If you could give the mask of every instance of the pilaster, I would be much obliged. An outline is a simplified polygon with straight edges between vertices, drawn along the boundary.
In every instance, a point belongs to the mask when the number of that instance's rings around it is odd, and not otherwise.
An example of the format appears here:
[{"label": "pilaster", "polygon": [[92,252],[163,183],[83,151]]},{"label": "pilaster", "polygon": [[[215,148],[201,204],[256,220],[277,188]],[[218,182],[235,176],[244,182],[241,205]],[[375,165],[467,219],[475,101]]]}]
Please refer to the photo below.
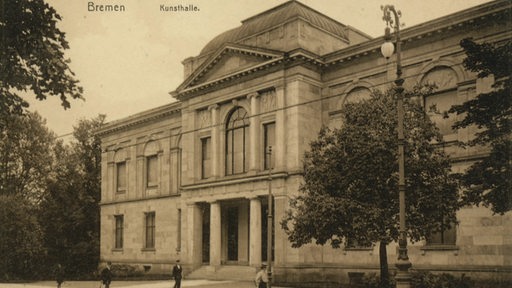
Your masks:
[{"label": "pilaster", "polygon": [[286,122],[285,107],[286,103],[285,99],[286,95],[285,90],[285,84],[275,86],[276,94],[276,102],[277,106],[276,117],[276,146],[273,154],[275,158],[275,171],[286,171],[286,160],[285,162],[286,152],[287,135],[286,128],[287,124]]},{"label": "pilaster", "polygon": [[212,161],[211,168],[212,169],[211,173],[212,177],[216,178],[220,176],[220,170],[219,161],[220,157],[219,144],[220,137],[219,132],[220,131],[218,115],[219,109],[219,105],[215,104],[208,107],[211,113],[211,123],[212,127],[211,136]]},{"label": "pilaster", "polygon": [[260,149],[258,149],[260,141],[259,140],[259,133],[260,129],[259,124],[259,94],[255,92],[248,95],[247,96],[250,102],[250,136],[250,150],[249,167],[249,171],[256,171],[260,169],[258,169]]},{"label": "pilaster", "polygon": [[192,202],[193,203],[187,203],[187,227],[188,225],[186,244],[187,242],[188,261],[192,267],[199,267],[202,263],[202,215],[200,207],[196,203]]}]

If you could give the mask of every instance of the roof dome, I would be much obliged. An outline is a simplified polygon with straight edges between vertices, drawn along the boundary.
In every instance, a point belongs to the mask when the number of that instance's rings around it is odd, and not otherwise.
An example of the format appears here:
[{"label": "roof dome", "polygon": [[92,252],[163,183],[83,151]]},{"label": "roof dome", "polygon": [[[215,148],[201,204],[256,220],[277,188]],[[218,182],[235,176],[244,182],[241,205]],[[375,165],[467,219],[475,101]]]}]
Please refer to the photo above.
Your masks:
[{"label": "roof dome", "polygon": [[292,0],[251,17],[243,21],[241,26],[224,32],[218,35],[205,45],[200,54],[204,54],[215,51],[225,43],[231,42],[234,43],[269,29],[287,22],[293,19],[301,18],[315,26],[346,39],[347,29],[348,27],[326,16],[299,2]]}]

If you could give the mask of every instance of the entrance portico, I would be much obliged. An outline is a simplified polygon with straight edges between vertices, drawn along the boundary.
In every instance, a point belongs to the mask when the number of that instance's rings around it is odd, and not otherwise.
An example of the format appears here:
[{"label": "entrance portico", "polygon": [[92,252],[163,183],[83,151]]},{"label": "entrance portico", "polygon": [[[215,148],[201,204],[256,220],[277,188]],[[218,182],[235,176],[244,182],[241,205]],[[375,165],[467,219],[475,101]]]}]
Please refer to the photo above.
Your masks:
[{"label": "entrance portico", "polygon": [[262,223],[265,219],[267,206],[266,199],[255,196],[248,199],[239,199],[219,200],[207,202],[188,203],[188,217],[189,229],[188,238],[189,260],[193,267],[198,267],[202,265],[207,265],[214,269],[222,265],[235,265],[256,267],[262,264],[262,249],[265,244],[261,241],[266,238],[266,231],[262,230]]}]

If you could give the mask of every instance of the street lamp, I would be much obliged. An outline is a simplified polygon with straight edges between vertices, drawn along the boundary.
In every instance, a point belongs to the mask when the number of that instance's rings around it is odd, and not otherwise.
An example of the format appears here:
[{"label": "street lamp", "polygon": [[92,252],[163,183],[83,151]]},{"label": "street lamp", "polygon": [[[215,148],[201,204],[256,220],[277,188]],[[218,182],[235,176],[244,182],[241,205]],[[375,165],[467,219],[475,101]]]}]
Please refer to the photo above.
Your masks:
[{"label": "street lamp", "polygon": [[[399,240],[398,259],[396,265],[398,271],[395,280],[398,288],[409,288],[411,277],[408,270],[412,266],[407,255],[406,214],[405,209],[405,162],[404,147],[405,143],[404,128],[403,86],[404,80],[402,77],[401,56],[400,29],[400,24],[399,19],[401,15],[401,11],[396,11],[393,5],[380,6],[384,14],[383,19],[386,23],[385,38],[386,42],[381,47],[381,51],[386,60],[392,56],[394,48],[391,42],[390,27],[394,29],[396,41],[396,63],[397,65],[395,85],[395,92],[397,97],[398,131],[398,147],[399,181],[398,185],[399,189],[399,218],[400,222],[399,231]],[[392,13],[394,17],[392,19]]]},{"label": "street lamp", "polygon": [[272,237],[273,226],[272,203],[272,163],[272,146],[268,146],[268,153],[269,156],[268,161],[268,167],[269,171],[268,178],[268,207],[267,212],[268,210],[267,217],[267,273],[268,279],[267,288],[271,288],[272,284]]}]

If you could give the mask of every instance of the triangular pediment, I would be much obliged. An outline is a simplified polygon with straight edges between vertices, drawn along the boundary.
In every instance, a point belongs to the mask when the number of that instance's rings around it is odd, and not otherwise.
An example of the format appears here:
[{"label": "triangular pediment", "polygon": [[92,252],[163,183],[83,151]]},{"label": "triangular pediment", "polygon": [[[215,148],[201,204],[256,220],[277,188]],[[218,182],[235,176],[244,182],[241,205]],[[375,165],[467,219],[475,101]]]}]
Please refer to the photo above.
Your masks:
[{"label": "triangular pediment", "polygon": [[215,53],[214,53],[187,78],[177,90],[181,90],[222,79],[246,71],[251,70],[251,68],[260,66],[283,57],[284,53],[278,51],[258,48],[237,44],[226,44]]}]

